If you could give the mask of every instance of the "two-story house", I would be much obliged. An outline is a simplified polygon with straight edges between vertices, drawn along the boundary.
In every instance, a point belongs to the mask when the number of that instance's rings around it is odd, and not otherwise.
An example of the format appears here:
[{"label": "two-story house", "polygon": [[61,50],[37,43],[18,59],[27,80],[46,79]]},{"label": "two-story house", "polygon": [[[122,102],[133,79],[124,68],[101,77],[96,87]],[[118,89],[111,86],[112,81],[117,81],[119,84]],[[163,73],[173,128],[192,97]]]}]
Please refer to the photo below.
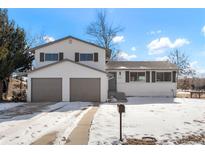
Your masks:
[{"label": "two-story house", "polygon": [[108,76],[105,70],[105,49],[101,47],[91,43],[70,36],[64,38],[33,48],[29,51],[34,52],[35,56],[35,60],[36,68],[32,71],[28,73],[28,89],[27,100],[35,102],[38,101],[96,101],[101,102],[106,101],[108,93]]},{"label": "two-story house", "polygon": [[103,102],[107,100],[109,93],[123,92],[127,96],[175,96],[176,90],[176,77],[177,69],[176,65],[172,64],[167,61],[142,61],[144,62],[136,61],[112,61],[106,62],[106,54],[104,48],[92,43],[70,36],[63,38],[31,49],[29,50],[35,54],[35,69],[28,73],[28,87],[27,100],[35,102],[48,101],[84,101]]}]

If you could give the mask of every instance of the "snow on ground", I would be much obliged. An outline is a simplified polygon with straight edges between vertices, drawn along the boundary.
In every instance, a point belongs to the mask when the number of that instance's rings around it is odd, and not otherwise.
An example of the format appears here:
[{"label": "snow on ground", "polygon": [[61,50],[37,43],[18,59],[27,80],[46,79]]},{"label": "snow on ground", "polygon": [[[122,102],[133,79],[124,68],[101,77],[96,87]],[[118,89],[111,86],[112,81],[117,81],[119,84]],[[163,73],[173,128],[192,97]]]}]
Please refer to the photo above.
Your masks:
[{"label": "snow on ground", "polygon": [[23,103],[0,103],[0,111],[5,110],[19,106],[25,104]]},{"label": "snow on ground", "polygon": [[[174,140],[178,139],[191,134],[205,134],[205,100],[197,99],[178,98],[172,99],[174,98],[140,97],[128,97],[128,103],[125,103],[126,112],[123,115],[123,138],[136,138],[140,139],[143,137],[154,137],[158,140],[158,144],[173,144]],[[117,111],[117,104],[106,103],[101,105],[97,112],[95,116],[91,127],[90,134],[89,144],[119,144],[119,114]]]},{"label": "snow on ground", "polygon": [[91,105],[91,103],[87,102],[60,102],[49,106],[41,112],[28,115],[26,115],[27,117],[22,116],[16,117],[10,121],[5,121],[0,123],[0,144],[30,144],[46,134],[54,132],[57,132],[57,137],[54,143],[57,144],[64,144],[65,142],[65,138],[67,138],[73,129],[81,118],[89,109],[89,105]]}]

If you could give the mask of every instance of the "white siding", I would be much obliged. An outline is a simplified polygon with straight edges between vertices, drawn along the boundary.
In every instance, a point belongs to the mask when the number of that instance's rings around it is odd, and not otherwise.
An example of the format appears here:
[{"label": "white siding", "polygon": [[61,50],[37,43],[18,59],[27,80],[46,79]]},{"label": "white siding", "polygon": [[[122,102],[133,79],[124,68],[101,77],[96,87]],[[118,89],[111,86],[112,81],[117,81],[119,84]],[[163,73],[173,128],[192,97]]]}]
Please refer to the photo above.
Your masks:
[{"label": "white siding", "polygon": [[69,43],[69,39],[67,39],[53,44],[51,45],[46,46],[39,49],[35,50],[35,60],[36,68],[52,63],[51,61],[40,62],[40,52],[47,53],[56,53],[63,52],[64,54],[64,58],[67,58],[74,61],[75,59],[75,52],[84,53],[92,53],[97,52],[98,54],[98,62],[90,61],[81,61],[80,63],[86,64],[86,65],[97,68],[103,70],[105,70],[105,50],[101,48],[85,43],[74,39],[72,39],[72,44]]},{"label": "white siding", "polygon": [[[119,92],[123,92],[127,95],[125,96],[171,96],[176,95],[177,84],[172,82],[159,82],[151,83],[153,82],[147,83],[145,82],[147,81],[141,82],[125,82],[125,70],[112,70],[114,71],[109,70],[108,72],[117,72],[117,91]],[[150,73],[150,82],[152,78],[151,77],[151,70]],[[160,72],[165,72],[166,71],[162,71]],[[120,74],[119,72],[121,72],[121,76]],[[157,71],[159,72],[161,71]],[[169,72],[168,70],[167,72]]]},{"label": "white siding", "polygon": [[55,65],[42,69],[32,72],[28,74],[28,90],[27,101],[31,101],[31,78],[61,78],[63,79],[62,83],[63,85],[62,86],[63,90],[62,91],[63,95],[62,97],[63,101],[70,101],[70,78],[100,78],[101,80],[101,90],[100,88],[101,94],[101,102],[105,102],[107,98],[108,85],[108,81],[107,74],[79,65],[68,61],[64,61],[66,62],[59,63]]}]

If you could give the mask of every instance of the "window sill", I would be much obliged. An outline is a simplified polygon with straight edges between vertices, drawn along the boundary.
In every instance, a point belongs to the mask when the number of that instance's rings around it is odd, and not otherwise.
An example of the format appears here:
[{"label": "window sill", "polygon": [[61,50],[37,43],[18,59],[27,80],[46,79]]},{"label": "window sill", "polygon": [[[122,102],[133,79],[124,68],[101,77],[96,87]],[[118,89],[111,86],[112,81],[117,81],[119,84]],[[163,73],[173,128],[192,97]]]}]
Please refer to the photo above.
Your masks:
[{"label": "window sill", "polygon": [[57,62],[59,60],[46,60],[43,62]]}]

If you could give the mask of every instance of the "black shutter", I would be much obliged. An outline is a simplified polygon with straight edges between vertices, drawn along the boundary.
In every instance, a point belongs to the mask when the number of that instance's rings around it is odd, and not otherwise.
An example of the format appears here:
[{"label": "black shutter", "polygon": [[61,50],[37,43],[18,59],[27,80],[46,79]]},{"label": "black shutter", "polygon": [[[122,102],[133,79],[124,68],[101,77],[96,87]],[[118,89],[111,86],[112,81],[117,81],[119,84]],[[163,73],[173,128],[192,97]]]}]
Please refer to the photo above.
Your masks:
[{"label": "black shutter", "polygon": [[152,71],[152,82],[155,82],[155,71]]},{"label": "black shutter", "polygon": [[150,82],[150,71],[146,71],[146,82]]},{"label": "black shutter", "polygon": [[94,53],[94,61],[97,62],[98,62],[98,53]]},{"label": "black shutter", "polygon": [[59,54],[59,61],[64,59],[64,54],[65,53],[61,52]]},{"label": "black shutter", "polygon": [[173,71],[172,73],[173,77],[172,78],[172,82],[176,82],[176,71]]},{"label": "black shutter", "polygon": [[125,82],[129,82],[129,71],[124,72],[126,73],[126,75]]},{"label": "black shutter", "polygon": [[40,62],[44,62],[44,53],[40,53]]},{"label": "black shutter", "polygon": [[75,53],[75,62],[79,62],[79,53]]}]

